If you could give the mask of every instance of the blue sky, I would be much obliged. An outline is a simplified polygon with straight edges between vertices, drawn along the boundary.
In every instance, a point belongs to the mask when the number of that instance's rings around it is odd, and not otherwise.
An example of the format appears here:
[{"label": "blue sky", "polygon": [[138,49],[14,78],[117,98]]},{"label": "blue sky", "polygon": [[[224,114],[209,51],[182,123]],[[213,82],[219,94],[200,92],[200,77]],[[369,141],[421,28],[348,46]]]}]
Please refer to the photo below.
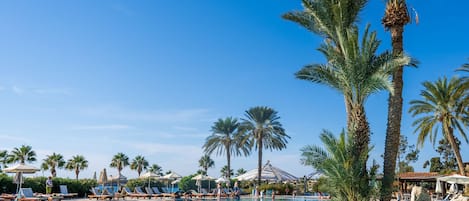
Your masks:
[{"label": "blue sky", "polygon": [[[194,173],[198,168],[198,160],[202,155],[202,146],[214,120],[230,116],[242,117],[245,110],[254,106],[268,106],[277,110],[288,134],[292,137],[285,151],[265,152],[264,159],[298,176],[310,173],[312,169],[299,164],[300,148],[308,144],[320,144],[318,136],[323,128],[339,133],[346,123],[342,96],[330,88],[295,79],[293,74],[304,65],[325,61],[316,49],[322,40],[295,24],[280,17],[284,12],[301,9],[300,0],[220,1],[216,0],[196,1],[103,1],[0,1],[0,92],[0,149],[10,150],[23,144],[31,145],[38,155],[37,167],[45,156],[57,151],[67,159],[76,154],[84,155],[91,165],[79,177],[88,177],[106,167],[109,174],[116,174],[116,170],[108,167],[113,155],[121,151],[131,158],[142,154],[149,162],[159,164],[165,171],[172,170],[183,175]],[[439,1],[408,1],[419,13],[420,23],[407,26],[405,32],[405,51],[422,62],[420,67],[405,69],[404,111],[402,131],[413,145],[416,141],[411,124],[413,120],[407,112],[409,100],[418,98],[422,80],[435,80],[442,75],[453,76],[456,68],[467,61],[469,54],[466,3],[444,4]],[[382,163],[387,107],[387,93],[383,92],[373,96],[368,100],[367,111],[373,134],[371,143],[376,146],[370,158]],[[384,31],[380,23],[384,5],[382,1],[371,1],[361,16],[361,24],[370,23],[382,41],[381,50],[390,49],[389,33]],[[232,162],[233,169],[243,168],[248,170],[256,167],[256,153],[247,158],[234,158]],[[420,171],[423,162],[436,154],[429,143],[425,143],[415,168]],[[219,169],[227,163],[224,156],[213,156],[216,167],[209,170],[209,175],[219,176]],[[465,161],[469,160],[467,144],[462,144],[462,155]],[[58,170],[58,177],[73,177],[73,172]],[[123,173],[130,178],[136,177],[136,172],[126,168]]]}]

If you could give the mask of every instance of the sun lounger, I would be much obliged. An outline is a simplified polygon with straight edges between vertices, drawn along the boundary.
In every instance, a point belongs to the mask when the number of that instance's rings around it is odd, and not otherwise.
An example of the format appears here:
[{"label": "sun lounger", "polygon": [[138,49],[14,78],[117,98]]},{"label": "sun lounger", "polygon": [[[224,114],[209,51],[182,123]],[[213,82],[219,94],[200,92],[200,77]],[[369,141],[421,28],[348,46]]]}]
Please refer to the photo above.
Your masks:
[{"label": "sun lounger", "polygon": [[150,198],[153,197],[149,194],[143,191],[141,187],[135,187],[134,190],[135,193],[140,195],[145,198]]},{"label": "sun lounger", "polygon": [[123,189],[123,193],[126,197],[135,198],[147,198],[150,196],[141,194],[131,191],[129,187],[124,187]]},{"label": "sun lounger", "polygon": [[89,195],[88,196],[89,199],[103,199],[103,200],[107,199],[111,200],[113,197],[113,195],[110,195],[108,191],[104,188],[102,191],[98,188],[91,188],[90,190],[91,194]]},{"label": "sun lounger", "polygon": [[152,197],[163,197],[163,195],[161,194],[156,193],[149,187],[145,187],[145,189],[146,193],[150,195]]},{"label": "sun lounger", "polygon": [[60,190],[60,196],[63,196],[65,198],[72,198],[79,195],[77,194],[79,193],[69,193],[68,190],[67,185],[61,185],[59,186]]},{"label": "sun lounger", "polygon": [[33,192],[31,188],[21,188],[19,193],[20,193],[21,196],[19,200],[24,201],[32,201],[47,200],[47,197],[36,197]]},{"label": "sun lounger", "polygon": [[167,193],[163,193],[157,188],[159,187],[153,187],[151,188],[155,194],[163,195],[161,196],[164,197],[169,197],[173,198],[176,197],[175,194]]}]

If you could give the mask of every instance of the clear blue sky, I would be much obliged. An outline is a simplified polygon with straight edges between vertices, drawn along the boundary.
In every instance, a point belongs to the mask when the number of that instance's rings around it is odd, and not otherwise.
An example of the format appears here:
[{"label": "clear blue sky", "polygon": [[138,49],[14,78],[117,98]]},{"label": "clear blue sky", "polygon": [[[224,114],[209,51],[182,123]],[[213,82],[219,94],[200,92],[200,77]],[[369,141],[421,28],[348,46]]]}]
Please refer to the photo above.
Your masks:
[{"label": "clear blue sky", "polygon": [[[318,136],[323,128],[338,133],[345,125],[345,112],[341,95],[330,88],[295,79],[293,74],[305,64],[325,61],[316,50],[322,39],[293,23],[279,17],[288,11],[301,9],[300,0],[221,1],[217,0],[195,1],[102,1],[6,1],[0,2],[0,142],[0,149],[10,150],[23,144],[31,145],[38,155],[38,161],[34,165],[39,166],[45,156],[57,152],[69,159],[72,155],[81,154],[89,160],[90,166],[79,177],[88,177],[106,167],[109,174],[116,174],[116,170],[108,167],[113,155],[122,151],[131,158],[141,153],[149,162],[161,165],[165,171],[172,170],[183,175],[194,173],[198,169],[198,160],[202,155],[202,146],[214,120],[230,116],[241,117],[248,108],[261,105],[277,109],[287,133],[292,137],[285,151],[265,152],[264,159],[298,176],[312,172],[312,168],[299,165],[300,148],[308,144],[320,144]],[[413,119],[407,114],[409,100],[418,98],[422,80],[434,80],[443,75],[452,76],[456,68],[469,60],[469,44],[467,22],[469,15],[466,11],[469,5],[465,1],[449,4],[433,1],[412,0],[408,3],[417,9],[421,23],[408,25],[405,31],[405,51],[422,62],[418,69],[407,68],[405,74],[403,132],[412,144],[416,143],[411,124]],[[387,92],[372,95],[367,104],[367,111],[373,134],[371,143],[376,146],[371,157],[382,164],[382,158],[387,109]],[[382,41],[381,50],[390,49],[389,33],[384,31],[380,23],[384,7],[383,1],[371,0],[361,17],[361,24],[370,23]],[[248,158],[234,158],[232,162],[233,169],[243,168],[248,170],[256,167],[256,153]],[[415,166],[420,171],[423,162],[436,154],[430,143],[426,143]],[[209,175],[218,176],[220,168],[226,164],[225,157],[214,156],[216,167],[209,170]],[[465,161],[469,160],[467,144],[462,144],[462,155]],[[59,170],[58,177],[74,177],[72,172]],[[137,175],[127,167],[123,174],[131,178]]]}]

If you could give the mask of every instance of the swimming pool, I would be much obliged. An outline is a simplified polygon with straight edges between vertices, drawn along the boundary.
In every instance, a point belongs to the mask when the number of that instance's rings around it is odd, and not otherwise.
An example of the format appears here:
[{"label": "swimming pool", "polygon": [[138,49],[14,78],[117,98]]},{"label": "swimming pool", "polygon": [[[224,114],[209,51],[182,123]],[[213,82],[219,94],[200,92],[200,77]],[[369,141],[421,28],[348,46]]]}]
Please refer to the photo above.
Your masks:
[{"label": "swimming pool", "polygon": [[[328,199],[321,199],[317,196],[294,196],[296,197],[290,196],[276,196],[274,200],[270,197],[259,198],[255,198],[250,196],[243,196],[239,199],[229,198],[221,198],[220,201],[319,201],[330,200]],[[181,198],[175,200],[179,201],[199,201],[210,200],[214,201],[218,199],[212,197],[210,198],[198,198],[186,199]]]}]

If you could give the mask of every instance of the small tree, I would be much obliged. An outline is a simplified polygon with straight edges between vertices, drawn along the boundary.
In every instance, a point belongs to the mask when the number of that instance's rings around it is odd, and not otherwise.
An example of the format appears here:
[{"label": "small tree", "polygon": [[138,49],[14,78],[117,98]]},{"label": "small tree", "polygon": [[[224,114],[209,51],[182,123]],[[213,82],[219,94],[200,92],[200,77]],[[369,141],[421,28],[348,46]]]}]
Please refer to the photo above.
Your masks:
[{"label": "small tree", "polygon": [[414,168],[409,164],[411,163],[415,163],[418,159],[419,150],[417,149],[416,149],[415,145],[410,145],[409,146],[408,141],[406,136],[401,135],[400,138],[400,142],[398,156],[397,160],[398,168],[397,166],[398,170],[399,173],[408,172],[413,172]]}]

